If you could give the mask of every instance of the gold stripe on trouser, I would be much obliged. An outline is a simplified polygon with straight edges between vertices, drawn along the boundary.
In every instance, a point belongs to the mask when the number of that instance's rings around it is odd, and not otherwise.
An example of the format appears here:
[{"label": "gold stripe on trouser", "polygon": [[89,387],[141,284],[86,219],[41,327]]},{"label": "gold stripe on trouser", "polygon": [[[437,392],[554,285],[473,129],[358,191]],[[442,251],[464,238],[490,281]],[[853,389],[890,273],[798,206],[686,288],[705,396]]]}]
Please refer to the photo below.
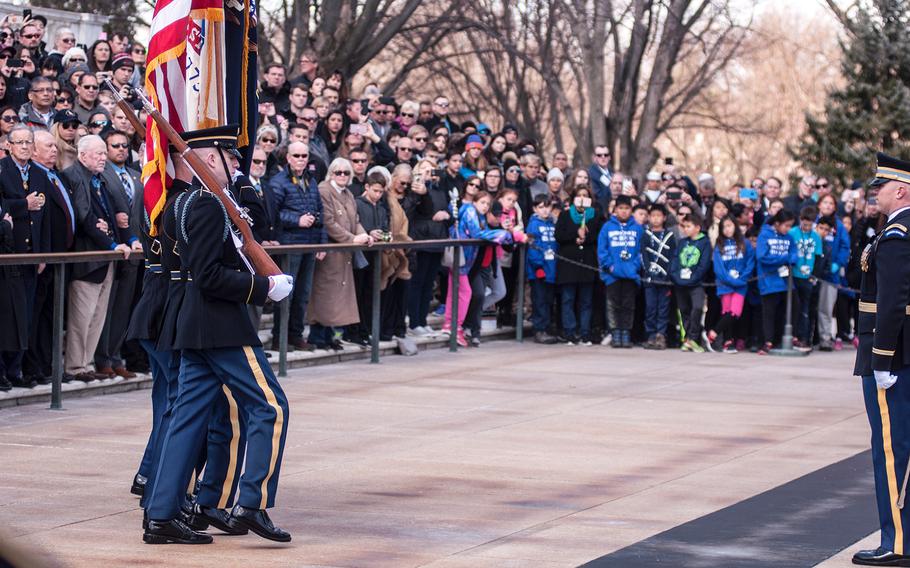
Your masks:
[{"label": "gold stripe on trouser", "polygon": [[187,489],[186,494],[191,495],[195,493],[195,486],[197,478],[197,472],[195,468],[192,471]]},{"label": "gold stripe on trouser", "polygon": [[232,431],[231,441],[229,447],[229,461],[221,496],[217,508],[221,509],[225,509],[231,496],[235,476],[240,438],[240,433],[239,414],[237,404],[230,390],[226,385],[222,385],[224,393],[228,403],[229,409],[229,415]]},{"label": "gold stripe on trouser", "polygon": [[878,401],[882,424],[882,439],[884,451],[889,501],[891,509],[892,519],[895,529],[894,554],[903,554],[903,535],[900,511],[897,506],[898,494],[897,482],[892,445],[890,423],[890,415],[886,395],[886,390],[878,388]]},{"label": "gold stripe on trouser", "polygon": [[280,448],[281,435],[283,430],[284,417],[282,409],[278,403],[274,393],[269,386],[262,370],[259,364],[254,351],[251,347],[245,345],[244,350],[250,367],[258,384],[262,390],[266,398],[267,403],[273,408],[276,413],[276,418],[273,426],[272,445],[269,470],[261,485],[261,500],[260,509],[265,509],[268,497],[268,491],[267,486],[270,479],[274,472],[277,461]]}]

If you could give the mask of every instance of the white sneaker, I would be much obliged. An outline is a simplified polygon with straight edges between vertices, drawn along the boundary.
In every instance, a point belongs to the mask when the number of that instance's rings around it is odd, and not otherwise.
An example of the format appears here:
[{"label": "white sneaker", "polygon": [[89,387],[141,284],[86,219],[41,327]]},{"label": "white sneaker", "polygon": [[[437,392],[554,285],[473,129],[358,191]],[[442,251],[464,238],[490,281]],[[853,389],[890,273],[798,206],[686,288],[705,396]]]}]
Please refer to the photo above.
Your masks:
[{"label": "white sneaker", "polygon": [[437,332],[434,330],[428,325],[420,327],[426,335],[435,335]]},{"label": "white sneaker", "polygon": [[612,336],[610,333],[606,333],[604,337],[600,343],[600,345],[605,346],[610,346],[612,342]]},{"label": "white sneaker", "polygon": [[410,328],[407,333],[413,336],[420,337],[427,335],[425,328],[419,326],[414,328]]}]

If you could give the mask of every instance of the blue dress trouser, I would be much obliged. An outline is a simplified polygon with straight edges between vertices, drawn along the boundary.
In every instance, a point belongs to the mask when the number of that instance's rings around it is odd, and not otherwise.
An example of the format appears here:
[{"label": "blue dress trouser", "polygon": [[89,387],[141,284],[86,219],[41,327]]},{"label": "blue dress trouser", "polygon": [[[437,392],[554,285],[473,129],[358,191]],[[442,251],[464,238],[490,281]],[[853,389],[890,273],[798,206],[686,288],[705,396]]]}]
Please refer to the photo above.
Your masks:
[{"label": "blue dress trouser", "polygon": [[[184,491],[192,494],[196,476],[203,471],[201,487],[196,500],[200,504],[210,507],[226,508],[232,505],[242,467],[245,447],[245,418],[239,414],[236,402],[227,387],[223,387],[224,396],[218,397],[214,404],[208,426],[206,443],[200,450],[194,463],[194,471]],[[153,421],[152,428],[138,473],[147,478],[146,492],[139,504],[144,508],[153,487],[162,447],[170,422],[178,391],[178,383],[181,358],[179,352],[157,350],[153,342],[145,340],[139,341],[148,354],[153,379],[152,396],[152,407]]]},{"label": "blue dress trouser", "polygon": [[669,313],[671,300],[672,288],[664,285],[644,284],[645,302],[645,328],[646,334],[649,338],[658,333],[662,334],[666,334],[669,321]]},{"label": "blue dress trouser", "polygon": [[[155,481],[148,504],[148,515],[151,520],[164,521],[175,518],[192,474],[213,410],[219,399],[234,398],[239,410],[228,418],[232,422],[239,421],[240,416],[245,416],[247,423],[247,443],[245,468],[240,480],[237,504],[249,509],[266,509],[274,505],[289,415],[287,400],[267,361],[262,347],[245,346],[199,350],[182,350],[178,395],[163,444]],[[230,397],[225,396],[224,386],[230,390]],[[244,461],[238,455],[235,466]],[[207,470],[214,458],[210,454]]]},{"label": "blue dress trouser", "polygon": [[888,389],[878,389],[873,376],[863,376],[862,381],[865,404],[872,432],[871,445],[876,494],[881,530],[881,547],[897,554],[909,554],[910,550],[907,536],[910,529],[910,498],[905,499],[906,503],[903,509],[898,508],[897,503],[910,457],[910,367],[906,367],[897,372],[898,381]]}]

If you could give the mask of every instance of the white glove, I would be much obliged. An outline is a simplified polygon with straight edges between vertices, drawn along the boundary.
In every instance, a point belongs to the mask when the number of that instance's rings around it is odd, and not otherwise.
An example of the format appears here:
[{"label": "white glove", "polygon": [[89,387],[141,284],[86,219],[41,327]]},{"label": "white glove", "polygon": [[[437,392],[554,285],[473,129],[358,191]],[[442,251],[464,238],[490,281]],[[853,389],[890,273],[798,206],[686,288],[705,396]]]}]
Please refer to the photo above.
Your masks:
[{"label": "white glove", "polygon": [[874,377],[877,384],[878,388],[883,389],[887,389],[895,384],[898,378],[897,376],[892,374],[888,371],[884,371],[874,370]]},{"label": "white glove", "polygon": [[287,297],[291,292],[293,288],[293,279],[291,276],[284,274],[269,277],[270,285],[270,289],[268,294],[268,298],[276,302],[280,301]]}]

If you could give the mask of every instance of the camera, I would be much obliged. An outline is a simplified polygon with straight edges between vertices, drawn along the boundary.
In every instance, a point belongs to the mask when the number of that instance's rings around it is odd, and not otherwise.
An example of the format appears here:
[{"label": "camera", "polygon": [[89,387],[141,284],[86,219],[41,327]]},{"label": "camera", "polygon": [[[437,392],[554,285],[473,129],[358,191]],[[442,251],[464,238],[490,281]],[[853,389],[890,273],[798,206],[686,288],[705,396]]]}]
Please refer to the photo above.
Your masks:
[{"label": "camera", "polygon": [[16,58],[14,59],[9,59],[7,62],[7,66],[12,69],[21,69],[24,65],[23,59]]},{"label": "camera", "polygon": [[682,197],[682,191],[676,190],[674,191],[667,191],[667,199],[672,200],[680,200]]},{"label": "camera", "polygon": [[440,178],[443,174],[443,170],[441,169],[433,169],[431,172],[431,177],[436,178]]}]

